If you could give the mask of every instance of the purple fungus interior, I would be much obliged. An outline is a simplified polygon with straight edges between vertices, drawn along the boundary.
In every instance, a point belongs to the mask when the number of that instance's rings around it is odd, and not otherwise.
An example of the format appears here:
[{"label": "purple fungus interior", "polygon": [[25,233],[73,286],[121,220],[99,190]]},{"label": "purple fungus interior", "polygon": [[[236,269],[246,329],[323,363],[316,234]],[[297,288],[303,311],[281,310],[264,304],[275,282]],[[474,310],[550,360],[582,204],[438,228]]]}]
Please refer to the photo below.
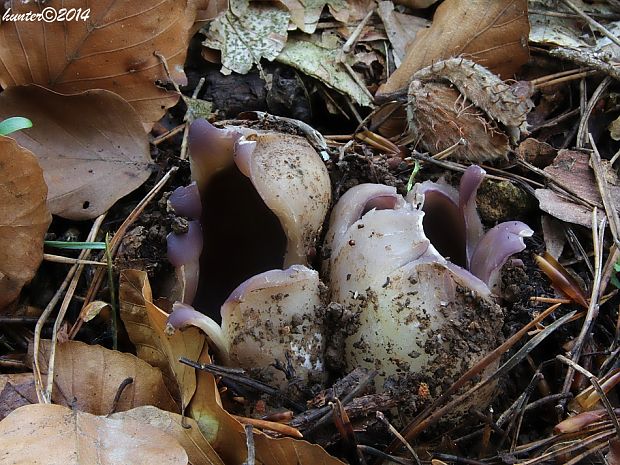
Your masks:
[{"label": "purple fungus interior", "polygon": [[259,273],[269,270],[283,267],[286,248],[286,236],[276,215],[267,207],[254,187],[250,179],[240,171],[234,163],[230,163],[227,167],[216,172],[209,180],[206,186],[201,186],[202,208],[201,222],[203,226],[204,245],[200,260],[200,277],[197,293],[192,305],[198,310],[210,316],[216,321],[220,321],[220,308],[233,290],[245,280]]},{"label": "purple fungus interior", "polygon": [[431,243],[444,258],[448,259],[453,263],[466,269],[466,229],[464,219],[457,205],[442,192],[431,189],[425,191],[425,196],[423,208],[425,215],[423,219],[423,223],[424,233]]}]

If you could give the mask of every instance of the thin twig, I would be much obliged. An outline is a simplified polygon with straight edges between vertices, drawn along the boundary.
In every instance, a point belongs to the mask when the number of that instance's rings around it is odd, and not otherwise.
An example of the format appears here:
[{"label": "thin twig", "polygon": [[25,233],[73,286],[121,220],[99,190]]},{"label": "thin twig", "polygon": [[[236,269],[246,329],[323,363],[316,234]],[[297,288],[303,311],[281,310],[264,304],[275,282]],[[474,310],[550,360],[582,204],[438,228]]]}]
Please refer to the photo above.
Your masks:
[{"label": "thin twig", "polygon": [[620,40],[606,28],[601,24],[595,20],[585,13],[575,5],[569,0],[563,0],[564,3],[570,8],[579,16],[604,35],[617,45],[620,46]]},{"label": "thin twig", "polygon": [[391,424],[387,419],[383,413],[377,410],[376,416],[380,421],[386,425],[391,434],[392,434],[406,447],[413,457],[414,460],[417,465],[421,465],[421,462],[417,454],[413,448],[398,431]]},{"label": "thin twig", "polygon": [[604,93],[612,82],[612,77],[606,76],[593,93],[585,108],[584,113],[581,118],[577,135],[577,144],[578,148],[584,148],[588,140],[588,122],[591,114],[594,108]]},{"label": "thin twig", "polygon": [[[172,167],[137,205],[129,215],[123,222],[114,235],[110,243],[110,255],[114,258],[121,244],[123,238],[129,227],[140,215],[146,206],[159,192],[172,176],[178,169],[177,167]],[[98,268],[95,273],[92,281],[84,300],[83,308],[94,299],[103,281],[107,270],[103,268]],[[73,339],[83,324],[83,319],[78,319],[71,330],[69,338]]]},{"label": "thin twig", "polygon": [[83,260],[76,258],[67,257],[56,255],[44,253],[43,258],[44,260],[56,263],[69,264],[78,264],[98,266],[106,266],[108,265],[104,262],[88,260]]},{"label": "thin twig", "polygon": [[253,430],[253,426],[250,424],[245,424],[244,428],[246,436],[247,454],[247,459],[244,463],[244,465],[255,465],[255,448]]},{"label": "thin twig", "polygon": [[[71,292],[67,291],[62,306],[68,306],[68,302],[75,289],[77,282],[74,278],[80,274],[85,265],[76,263],[71,268],[62,284],[46,307],[39,319],[36,325],[34,333],[33,352],[33,371],[38,401],[41,403],[51,403],[51,393],[50,382],[53,382],[53,359],[59,323],[57,318],[54,327],[50,357],[48,364],[48,378],[47,389],[43,389],[43,378],[40,370],[39,361],[39,348],[42,328],[65,290],[69,286],[74,286]],[[94,241],[104,219],[106,214],[104,213],[95,220],[88,236],[87,241]],[[82,250],[79,255],[79,259],[84,260],[90,255],[91,250]]]}]

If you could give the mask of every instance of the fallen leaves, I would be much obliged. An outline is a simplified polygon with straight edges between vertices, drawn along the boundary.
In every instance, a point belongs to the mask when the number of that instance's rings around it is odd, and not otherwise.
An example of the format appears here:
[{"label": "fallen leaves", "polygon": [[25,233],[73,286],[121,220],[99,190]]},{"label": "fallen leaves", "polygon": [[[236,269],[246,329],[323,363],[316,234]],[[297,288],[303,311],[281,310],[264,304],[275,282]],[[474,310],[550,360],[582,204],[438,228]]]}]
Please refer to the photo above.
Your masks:
[{"label": "fallen leaves", "polygon": [[100,417],[58,405],[44,404],[22,406],[13,412],[0,423],[0,447],[3,463],[17,464],[38,463],[72,465],[115,465],[138,464],[185,465],[189,462],[187,453],[172,436],[153,427],[129,418],[120,419]]},{"label": "fallen leaves", "polygon": [[[178,409],[163,382],[162,375],[159,370],[133,355],[107,349],[97,345],[89,345],[76,341],[68,341],[57,345],[54,368],[54,389],[57,402],[96,415],[104,415],[117,411],[123,411],[142,406],[149,405],[172,411]],[[43,374],[47,373],[50,347],[50,341],[41,341],[40,361]],[[132,381],[124,386],[124,383],[129,377]],[[120,396],[115,400],[122,385]]]},{"label": "fallen leaves", "polygon": [[[26,84],[39,84],[57,92],[71,94],[91,89],[105,89],[116,93],[131,103],[144,123],[152,123],[160,119],[167,109],[177,102],[179,95],[155,84],[171,82],[155,52],[166,58],[172,79],[181,85],[186,82],[183,66],[190,37],[189,33],[196,15],[196,8],[187,8],[187,1],[163,0],[153,4],[136,2],[131,0],[103,0],[95,2],[85,0],[55,1],[45,2],[45,7],[90,9],[89,20],[55,21],[3,21],[0,25],[0,85],[4,88]],[[31,2],[11,2],[11,12],[17,14],[29,11],[38,11],[43,7]]]},{"label": "fallen leaves", "polygon": [[51,221],[51,216],[46,206],[47,187],[37,160],[30,151],[18,145],[12,138],[0,136],[0,304],[0,312],[18,297],[22,287],[32,279],[43,257],[43,242],[45,233]]},{"label": "fallen leaves", "polygon": [[143,184],[150,175],[152,162],[147,138],[138,115],[127,102],[114,93],[104,90],[94,90],[75,95],[65,96],[38,86],[22,86],[6,89],[0,96],[0,119],[16,114],[28,117],[33,121],[33,128],[11,134],[19,144],[35,153],[44,172],[45,179],[49,188],[48,205],[50,212],[76,221],[93,218],[108,210],[116,201]]},{"label": "fallen leaves", "polygon": [[406,87],[411,76],[417,71],[438,61],[453,57],[462,56],[484,66],[504,79],[510,78],[528,60],[529,54],[527,46],[529,27],[527,12],[527,0],[446,0],[437,9],[430,28],[419,32],[409,46],[402,64],[379,90],[380,94],[388,94]]}]

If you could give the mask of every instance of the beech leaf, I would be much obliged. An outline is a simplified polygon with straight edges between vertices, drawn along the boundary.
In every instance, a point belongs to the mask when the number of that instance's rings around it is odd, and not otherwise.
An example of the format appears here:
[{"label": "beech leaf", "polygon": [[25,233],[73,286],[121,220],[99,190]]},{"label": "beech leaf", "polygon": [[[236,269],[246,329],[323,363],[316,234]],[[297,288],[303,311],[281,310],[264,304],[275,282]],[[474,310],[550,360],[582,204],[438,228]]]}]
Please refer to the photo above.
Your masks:
[{"label": "beech leaf", "polygon": [[91,89],[105,89],[117,93],[132,105],[146,124],[160,120],[167,108],[175,105],[180,95],[155,84],[170,82],[166,72],[155,52],[165,56],[173,80],[180,84],[187,83],[183,67],[196,11],[194,5],[188,8],[186,0],[163,0],[155,3],[130,0],[99,0],[95,2],[84,0],[51,0],[40,6],[37,2],[10,2],[11,14],[39,12],[44,8],[89,9],[89,18],[63,21],[3,21],[0,25],[0,86],[4,88],[26,84],[39,84],[55,91],[67,94],[77,93]]},{"label": "beech leaf", "polygon": [[[132,378],[133,382],[124,387],[115,409],[122,411],[145,405],[153,405],[166,410],[177,410],[178,408],[166,388],[160,371],[134,355],[110,350],[98,345],[89,345],[75,340],[57,344],[54,372],[54,399],[56,403],[61,403],[95,415],[105,415],[111,413],[114,403],[114,399],[123,381],[128,378]],[[47,376],[50,341],[42,340],[40,346],[41,370]]]},{"label": "beech leaf", "polygon": [[161,410],[155,407],[149,406],[143,406],[124,412],[114,414],[110,417],[119,419],[130,418],[142,423],[147,424],[171,435],[182,445],[188,455],[190,464],[195,465],[225,465],[220,458],[200,431],[196,422],[192,419],[173,413]]},{"label": "beech leaf", "polygon": [[28,150],[18,145],[14,139],[0,135],[0,311],[17,298],[23,286],[32,279],[43,257],[43,248],[44,236],[51,221],[51,216],[46,206],[47,187],[44,180],[42,171],[34,155]]},{"label": "beech leaf", "polygon": [[34,127],[11,134],[13,138],[21,145],[34,153],[44,171],[45,179],[49,187],[48,206],[52,213],[73,220],[82,220],[94,218],[106,211],[119,199],[142,185],[150,175],[152,162],[146,134],[138,116],[131,106],[116,94],[103,90],[94,90],[71,96],[62,95],[40,87],[31,85],[9,88],[0,94],[0,119],[17,113],[32,119]]},{"label": "beech leaf", "polygon": [[504,79],[512,78],[514,73],[530,58],[527,43],[529,32],[529,25],[527,11],[527,0],[446,0],[437,8],[430,28],[418,32],[415,38],[407,47],[407,53],[401,65],[377,92],[381,94],[387,94],[407,87],[412,75],[417,71],[444,59],[461,56],[484,66]]},{"label": "beech leaf", "polygon": [[168,334],[166,330],[168,314],[152,303],[152,294],[146,273],[138,270],[125,270],[121,273],[119,294],[120,306],[120,313],[130,338],[136,349],[138,356],[152,365],[160,368],[164,375],[166,384],[174,395],[179,398],[183,409],[187,406],[196,389],[196,375],[194,369],[179,362],[179,358],[183,356],[194,360],[199,357],[205,343],[205,336],[199,329],[194,327]]},{"label": "beech leaf", "polygon": [[153,427],[129,418],[116,419],[97,416],[59,405],[47,404],[36,404],[20,407],[0,422],[0,451],[2,451],[2,463],[11,464],[40,463],[48,464],[79,465],[148,465],[152,464],[165,465],[185,465],[189,462],[187,454],[173,436]]}]

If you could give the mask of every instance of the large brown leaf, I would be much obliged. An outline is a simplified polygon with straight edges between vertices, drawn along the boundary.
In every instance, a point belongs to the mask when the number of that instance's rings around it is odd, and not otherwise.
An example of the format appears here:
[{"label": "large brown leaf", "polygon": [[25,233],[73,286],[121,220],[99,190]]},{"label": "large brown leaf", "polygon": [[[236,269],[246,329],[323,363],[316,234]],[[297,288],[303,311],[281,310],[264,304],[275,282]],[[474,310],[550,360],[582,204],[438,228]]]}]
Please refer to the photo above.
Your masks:
[{"label": "large brown leaf", "polygon": [[32,85],[10,88],[0,94],[0,119],[16,115],[27,117],[33,121],[33,128],[11,134],[17,141],[36,155],[43,170],[49,188],[48,205],[52,213],[74,220],[81,220],[93,218],[108,210],[117,200],[140,186],[150,175],[152,163],[147,137],[136,113],[129,104],[116,94],[103,90],[88,91],[77,95],[66,96]]},{"label": "large brown leaf", "polygon": [[4,464],[20,464],[105,465],[152,465],[187,465],[188,455],[174,437],[158,429],[129,418],[117,419],[99,417],[62,406],[49,404],[37,404],[20,407],[0,422],[0,461]]},{"label": "large brown leaf", "polygon": [[[98,345],[90,345],[76,341],[68,341],[57,346],[54,370],[54,398],[56,403],[61,403],[95,415],[105,415],[111,413],[115,397],[123,381],[128,378],[132,378],[133,382],[124,388],[116,406],[116,411],[125,411],[139,406],[150,405],[173,411],[178,409],[164,384],[161,371],[133,355],[110,350]],[[40,362],[42,371],[47,374],[50,345],[50,341],[41,341]]]},{"label": "large brown leaf", "polygon": [[174,105],[179,97],[176,93],[157,86],[156,82],[170,82],[156,52],[166,57],[173,80],[181,84],[186,82],[183,67],[196,9],[183,0],[163,0],[156,2],[142,2],[134,0],[51,0],[40,7],[37,2],[9,1],[11,13],[40,12],[44,8],[73,8],[90,9],[89,20],[53,21],[3,21],[0,27],[0,86],[5,87],[34,83],[62,93],[75,93],[94,88],[110,90],[120,95],[133,105],[143,122],[152,123],[160,119],[168,108]]},{"label": "large brown leaf", "polygon": [[51,221],[51,216],[46,206],[47,187],[44,180],[42,171],[32,153],[21,147],[11,138],[0,136],[0,311],[17,298],[23,286],[32,279],[43,257],[43,246],[44,236]]},{"label": "large brown leaf", "polygon": [[183,447],[188,455],[190,464],[195,465],[225,465],[200,431],[196,422],[192,419],[173,413],[161,410],[155,407],[145,406],[112,415],[111,418],[131,418],[141,423],[147,424],[163,431],[173,436]]},{"label": "large brown leaf", "polygon": [[198,359],[205,343],[205,335],[197,328],[189,328],[182,331],[175,331],[172,335],[166,333],[167,314],[152,303],[152,294],[146,273],[138,270],[125,270],[121,272],[119,296],[120,306],[120,313],[132,343],[136,346],[136,350],[139,357],[152,365],[160,368],[165,376],[166,383],[173,394],[179,397],[183,409],[187,406],[196,389],[196,375],[194,369],[178,361],[180,357],[186,357],[192,360]]},{"label": "large brown leaf", "polygon": [[407,87],[412,75],[417,71],[438,61],[453,57],[462,56],[486,67],[504,79],[510,78],[530,58],[527,44],[529,32],[529,24],[527,12],[527,0],[446,0],[437,9],[430,28],[419,32],[413,42],[408,45],[407,54],[401,65],[379,90],[378,94],[387,94]]}]

